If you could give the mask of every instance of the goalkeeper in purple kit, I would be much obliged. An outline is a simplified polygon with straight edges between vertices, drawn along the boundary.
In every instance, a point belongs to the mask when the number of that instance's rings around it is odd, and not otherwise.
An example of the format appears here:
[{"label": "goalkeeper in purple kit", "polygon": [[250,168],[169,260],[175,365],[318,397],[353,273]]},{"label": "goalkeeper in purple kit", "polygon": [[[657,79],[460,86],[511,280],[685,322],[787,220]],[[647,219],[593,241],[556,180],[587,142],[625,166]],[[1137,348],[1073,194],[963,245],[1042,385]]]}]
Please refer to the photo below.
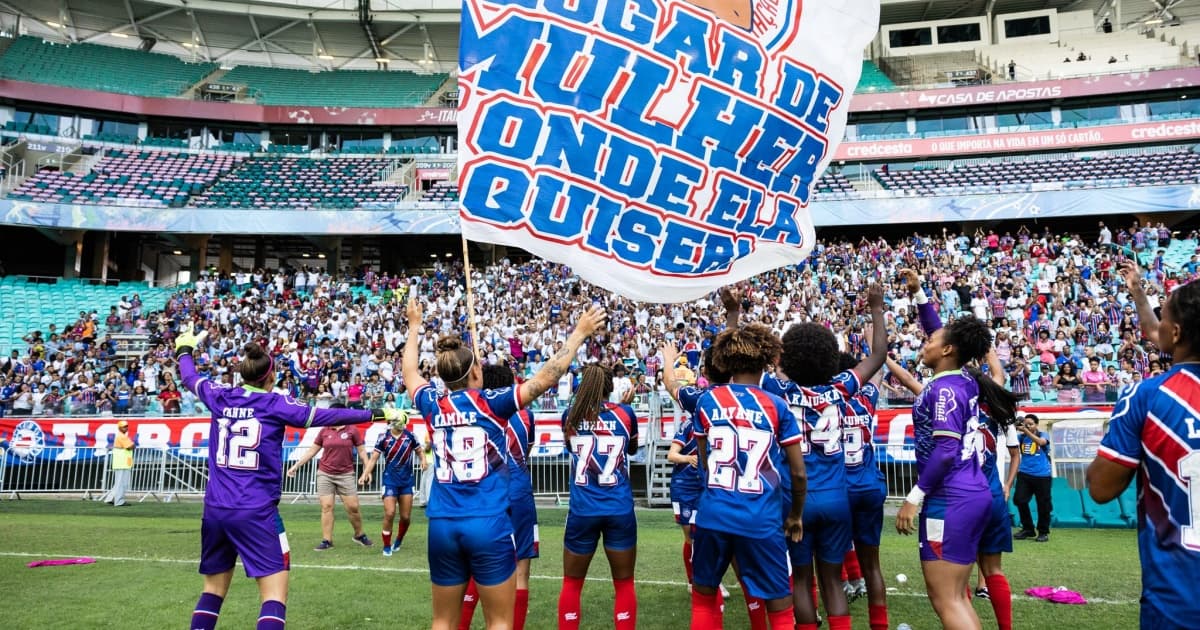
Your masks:
[{"label": "goalkeeper in purple kit", "polygon": [[208,479],[202,520],[200,572],[204,577],[204,588],[191,618],[191,630],[209,630],[216,626],[222,604],[230,586],[236,561],[240,556],[247,576],[257,579],[262,604],[257,624],[259,630],[279,629],[285,627],[289,564],[289,546],[277,506],[281,493],[284,428],[355,424],[387,418],[394,410],[319,409],[266,390],[274,376],[273,361],[257,343],[246,344],[239,368],[244,384],[238,387],[220,386],[197,374],[191,352],[203,342],[207,333],[194,334],[190,325],[175,340],[175,351],[183,382],[213,413],[208,442]]}]

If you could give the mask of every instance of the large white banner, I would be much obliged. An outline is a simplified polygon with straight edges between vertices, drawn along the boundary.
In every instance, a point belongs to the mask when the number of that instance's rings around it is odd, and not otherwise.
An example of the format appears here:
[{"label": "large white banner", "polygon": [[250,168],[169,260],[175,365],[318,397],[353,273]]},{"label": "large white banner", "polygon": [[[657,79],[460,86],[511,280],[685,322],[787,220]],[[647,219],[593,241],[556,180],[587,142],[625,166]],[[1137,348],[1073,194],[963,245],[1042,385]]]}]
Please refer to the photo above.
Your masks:
[{"label": "large white banner", "polygon": [[842,137],[851,95],[861,73],[862,51],[878,28],[879,0],[465,0],[460,45],[460,190],[463,233],[470,239],[517,246],[573,268],[582,278],[633,299],[654,302],[678,302],[698,298],[722,285],[805,259],[813,244],[813,227],[807,210],[813,187]]}]

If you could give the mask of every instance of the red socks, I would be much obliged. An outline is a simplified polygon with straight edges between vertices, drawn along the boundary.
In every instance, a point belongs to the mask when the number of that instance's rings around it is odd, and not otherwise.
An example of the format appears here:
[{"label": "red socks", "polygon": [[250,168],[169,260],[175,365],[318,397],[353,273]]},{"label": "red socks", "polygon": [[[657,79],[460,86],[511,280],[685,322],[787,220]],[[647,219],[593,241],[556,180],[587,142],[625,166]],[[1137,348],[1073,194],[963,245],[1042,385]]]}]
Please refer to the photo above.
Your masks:
[{"label": "red socks", "polygon": [[410,526],[410,522],[399,521],[396,534],[396,540],[398,544],[402,543]]},{"label": "red socks", "polygon": [[793,608],[791,606],[781,611],[767,613],[770,630],[792,630],[796,627]]},{"label": "red socks", "polygon": [[868,606],[870,630],[888,630],[888,614],[886,606]]},{"label": "red socks", "polygon": [[843,580],[855,581],[863,578],[863,574],[856,553],[853,549],[844,556],[843,566],[844,574]]},{"label": "red socks", "polygon": [[388,531],[381,531],[381,537],[384,549],[387,549],[391,547],[392,532]]},{"label": "red socks", "polygon": [[684,542],[682,552],[685,569],[687,577],[688,583],[692,585],[693,579],[693,573],[692,552],[693,548],[691,542]]},{"label": "red socks", "polygon": [[1012,596],[1010,584],[1004,574],[995,574],[997,575],[986,576],[985,580],[988,587],[991,602],[1000,630],[1012,630]]},{"label": "red socks", "polygon": [[719,593],[714,593],[710,595],[704,595],[694,590],[691,597],[692,611],[691,617],[690,630],[720,630],[723,626],[723,614],[721,610]]},{"label": "red socks", "polygon": [[750,623],[750,630],[768,630],[765,602],[762,599],[754,597],[748,593],[744,582],[740,582],[742,591],[745,601]]},{"label": "red socks", "polygon": [[580,623],[581,594],[584,586],[584,579],[564,576],[558,604],[558,629],[563,630],[578,630]]},{"label": "red socks", "polygon": [[632,630],[636,629],[637,607],[637,597],[633,577],[624,579],[613,579],[615,593],[614,608],[614,629],[619,630]]},{"label": "red socks", "polygon": [[477,586],[473,579],[468,582],[467,589],[464,596],[458,629],[461,630],[469,630],[478,601],[479,597]]},{"label": "red socks", "polygon": [[846,615],[844,616],[829,616],[828,621],[830,630],[851,630],[851,615]]},{"label": "red socks", "polygon": [[527,615],[529,599],[529,593],[528,589],[516,589],[516,595],[514,613],[514,630],[524,630]]}]

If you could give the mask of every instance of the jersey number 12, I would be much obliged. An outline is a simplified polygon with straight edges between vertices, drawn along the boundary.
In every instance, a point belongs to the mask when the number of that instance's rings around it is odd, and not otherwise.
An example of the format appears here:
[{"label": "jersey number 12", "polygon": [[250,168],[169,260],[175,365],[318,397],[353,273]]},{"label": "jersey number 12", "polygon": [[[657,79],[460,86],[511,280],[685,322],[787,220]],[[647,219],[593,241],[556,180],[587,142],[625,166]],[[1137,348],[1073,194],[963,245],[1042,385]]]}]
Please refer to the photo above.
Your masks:
[{"label": "jersey number 12", "polygon": [[257,470],[259,466],[259,453],[255,450],[260,443],[262,430],[261,423],[255,419],[243,419],[233,422],[226,418],[218,418],[218,443],[215,458],[217,466],[235,469],[250,470]]}]

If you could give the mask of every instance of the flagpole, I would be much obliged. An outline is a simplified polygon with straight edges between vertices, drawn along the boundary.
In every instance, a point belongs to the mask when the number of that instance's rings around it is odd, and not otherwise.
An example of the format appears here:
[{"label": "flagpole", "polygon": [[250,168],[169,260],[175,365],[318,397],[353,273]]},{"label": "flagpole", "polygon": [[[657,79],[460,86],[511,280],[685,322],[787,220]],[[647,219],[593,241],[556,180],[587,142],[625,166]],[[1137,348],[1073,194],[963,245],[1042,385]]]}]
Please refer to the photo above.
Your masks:
[{"label": "flagpole", "polygon": [[479,353],[479,340],[475,315],[474,299],[472,279],[469,258],[469,244],[467,238],[463,234],[462,239],[463,256],[467,306],[467,318],[471,340],[471,344],[475,352]]}]

